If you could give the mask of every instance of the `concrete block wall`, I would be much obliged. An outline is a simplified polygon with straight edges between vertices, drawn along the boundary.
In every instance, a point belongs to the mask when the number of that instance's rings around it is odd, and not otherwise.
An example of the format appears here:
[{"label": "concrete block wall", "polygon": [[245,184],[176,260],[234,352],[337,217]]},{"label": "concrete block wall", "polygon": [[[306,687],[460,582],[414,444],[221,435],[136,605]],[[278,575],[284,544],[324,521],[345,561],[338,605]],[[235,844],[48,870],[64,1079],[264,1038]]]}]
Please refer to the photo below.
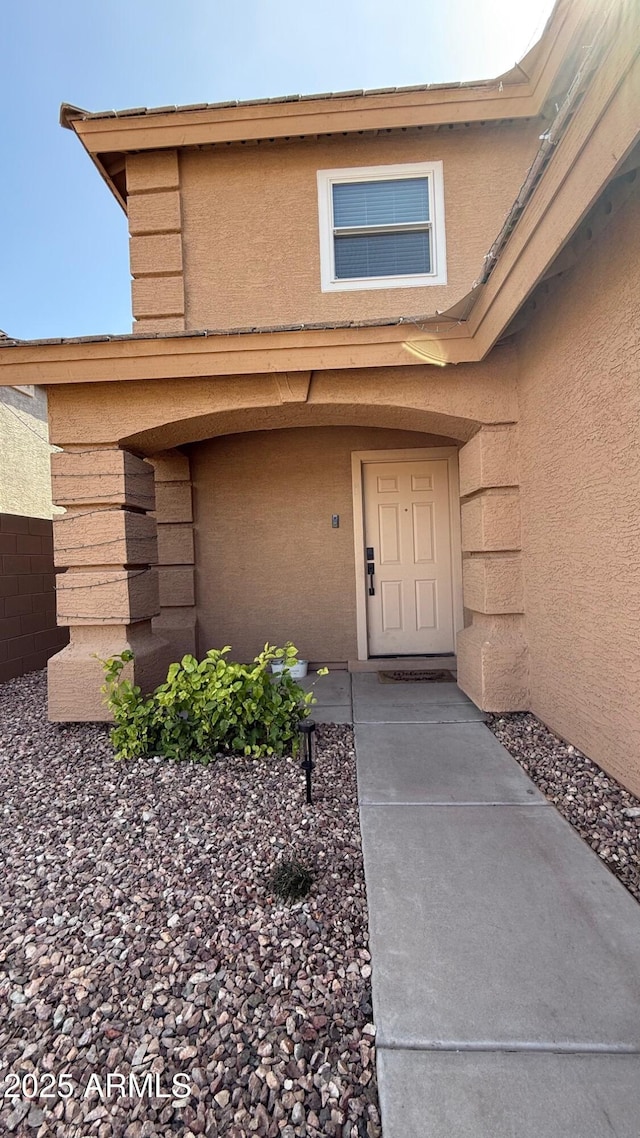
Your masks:
[{"label": "concrete block wall", "polygon": [[56,626],[56,602],[53,551],[52,524],[51,520],[1,513],[0,518],[0,683],[45,667],[49,658],[68,642],[68,630]]}]

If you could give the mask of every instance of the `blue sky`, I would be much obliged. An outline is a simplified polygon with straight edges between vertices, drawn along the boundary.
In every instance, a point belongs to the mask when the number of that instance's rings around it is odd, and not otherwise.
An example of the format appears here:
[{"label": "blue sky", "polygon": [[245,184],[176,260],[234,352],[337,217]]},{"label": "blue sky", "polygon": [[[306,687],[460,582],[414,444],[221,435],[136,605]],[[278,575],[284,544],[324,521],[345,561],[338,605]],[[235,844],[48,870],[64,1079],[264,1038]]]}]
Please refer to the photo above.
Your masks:
[{"label": "blue sky", "polygon": [[234,0],[68,0],[5,0],[3,7],[3,58],[0,76],[0,127],[2,140],[0,302],[0,328],[20,338],[131,331],[131,320],[126,219],[74,136],[58,126],[58,106],[63,100],[92,110],[185,103],[491,77],[509,68],[536,40],[552,7],[551,0],[387,0]]}]

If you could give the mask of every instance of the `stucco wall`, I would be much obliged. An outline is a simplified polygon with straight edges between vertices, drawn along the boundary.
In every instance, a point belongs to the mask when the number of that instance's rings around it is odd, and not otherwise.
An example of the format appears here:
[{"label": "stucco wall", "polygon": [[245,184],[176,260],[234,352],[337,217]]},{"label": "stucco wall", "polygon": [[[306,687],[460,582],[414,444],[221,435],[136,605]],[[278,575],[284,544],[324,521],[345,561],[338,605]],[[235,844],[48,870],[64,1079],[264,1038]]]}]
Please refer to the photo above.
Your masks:
[{"label": "stucco wall", "polygon": [[520,339],[521,480],[526,624],[530,655],[531,708],[540,718],[635,791],[640,794],[640,346],[640,195],[637,191],[592,244]]},{"label": "stucco wall", "polygon": [[484,361],[446,368],[423,365],[403,367],[333,370],[314,370],[306,402],[283,402],[277,374],[174,379],[151,378],[143,381],[56,384],[48,387],[50,436],[57,446],[121,442],[147,454],[228,433],[304,425],[325,426],[345,423],[435,433],[467,441],[481,423],[513,422],[517,419],[516,358],[513,348],[508,344],[495,349]]},{"label": "stucco wall", "polygon": [[[180,187],[187,328],[234,327],[424,314],[447,308],[467,292],[480,271],[484,257],[515,198],[539,143],[540,124],[534,121],[511,124],[324,139],[254,146],[180,152]],[[321,293],[316,172],[320,169],[380,165],[442,159],[444,170],[448,285]],[[159,303],[153,311],[169,311]]]},{"label": "stucco wall", "polygon": [[[315,661],[345,662],[357,656],[351,463],[351,451],[451,445],[451,440],[419,433],[367,428],[329,427],[267,431],[229,436],[190,447],[194,493],[196,556],[196,590],[200,652],[229,643],[237,659],[250,659],[267,642],[282,644],[291,638],[303,655]],[[331,528],[331,515],[340,514],[340,528]]]},{"label": "stucco wall", "polygon": [[41,388],[33,388],[32,395],[14,388],[0,388],[0,512],[39,518],[52,518],[50,474],[50,448],[48,440],[46,395]]}]

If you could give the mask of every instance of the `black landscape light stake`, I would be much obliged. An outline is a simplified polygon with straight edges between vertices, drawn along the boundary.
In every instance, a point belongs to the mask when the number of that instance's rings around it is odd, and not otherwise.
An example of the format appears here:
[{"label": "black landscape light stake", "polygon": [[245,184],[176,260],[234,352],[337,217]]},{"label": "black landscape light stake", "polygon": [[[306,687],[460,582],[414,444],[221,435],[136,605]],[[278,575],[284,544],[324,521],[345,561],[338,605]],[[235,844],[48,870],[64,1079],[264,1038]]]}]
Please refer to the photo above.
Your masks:
[{"label": "black landscape light stake", "polygon": [[312,804],[312,789],[311,778],[314,767],[315,749],[315,736],[316,724],[312,719],[307,719],[300,722],[299,726],[300,742],[300,747],[302,756],[301,767],[305,773],[306,783],[306,800],[307,804]]}]

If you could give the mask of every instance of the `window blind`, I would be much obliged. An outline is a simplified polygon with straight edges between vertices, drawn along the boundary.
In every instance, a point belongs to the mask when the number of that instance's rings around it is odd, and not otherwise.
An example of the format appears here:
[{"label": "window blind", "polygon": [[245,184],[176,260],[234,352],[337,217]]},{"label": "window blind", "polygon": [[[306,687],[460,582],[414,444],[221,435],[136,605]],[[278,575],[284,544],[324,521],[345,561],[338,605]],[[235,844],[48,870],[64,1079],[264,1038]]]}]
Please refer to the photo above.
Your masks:
[{"label": "window blind", "polygon": [[413,178],[382,180],[370,180],[365,182],[337,183],[333,184],[333,216],[335,229],[407,223],[429,222],[429,197],[427,176]]},{"label": "window blind", "polygon": [[367,234],[352,236],[335,236],[335,275],[337,279],[346,279],[366,277],[380,277],[425,274],[431,271],[430,231],[421,230],[416,232],[387,234]]}]

